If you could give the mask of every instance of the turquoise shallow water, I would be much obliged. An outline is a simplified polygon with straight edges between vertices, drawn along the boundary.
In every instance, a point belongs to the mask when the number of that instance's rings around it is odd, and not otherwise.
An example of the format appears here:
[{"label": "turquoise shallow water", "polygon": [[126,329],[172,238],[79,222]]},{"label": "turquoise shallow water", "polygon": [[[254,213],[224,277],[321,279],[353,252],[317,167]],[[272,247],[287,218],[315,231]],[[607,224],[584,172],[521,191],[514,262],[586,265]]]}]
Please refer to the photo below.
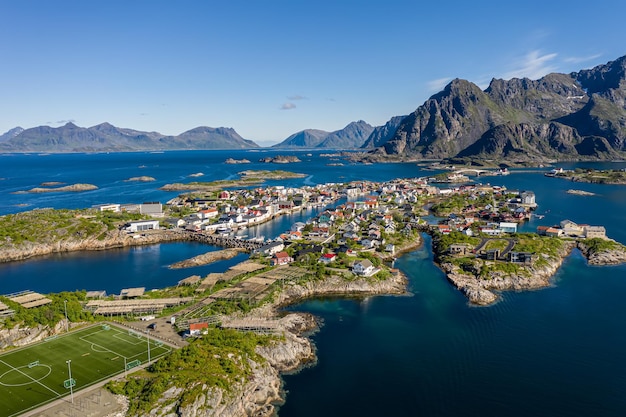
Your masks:
[{"label": "turquoise shallow water", "polygon": [[[279,417],[334,416],[626,416],[626,373],[624,357],[626,350],[626,304],[626,267],[588,267],[581,255],[575,251],[556,275],[552,288],[522,293],[504,293],[499,304],[484,308],[469,307],[464,297],[449,284],[432,262],[428,241],[424,247],[399,259],[396,265],[409,276],[411,295],[403,297],[374,297],[363,300],[310,300],[291,309],[309,311],[323,318],[324,326],[313,337],[318,348],[319,364],[294,375],[285,376],[286,403],[280,410]],[[285,182],[294,185],[362,179],[378,180],[425,175],[415,164],[353,165],[327,167],[328,159],[297,152],[304,162],[284,167],[257,163],[239,167],[222,163],[228,157],[257,161],[260,157],[284,152],[219,152],[170,152],[162,154],[32,155],[0,156],[0,215],[37,207],[83,207],[106,202],[165,201],[176,194],[157,190],[164,183],[189,180],[190,173],[205,172],[204,180],[230,178],[243,169],[286,169],[307,174],[306,178]],[[196,269],[171,271],[165,265],[212,249],[199,245],[181,243],[103,252],[64,254],[0,266],[0,294],[29,288],[41,292],[81,289],[105,289],[111,293],[130,286],[159,287],[172,284],[189,275],[224,270],[239,258]],[[566,218],[579,223],[604,224],[609,236],[626,243],[626,187],[572,183],[544,177],[541,172],[513,173],[506,177],[487,177],[480,180],[514,189],[535,191],[542,220],[535,219],[523,226],[523,230],[534,230],[539,225],[552,225]],[[82,182],[93,183],[101,187],[94,192],[35,195],[11,193],[36,186],[43,181]],[[285,218],[250,233],[273,237],[301,217]],[[123,179],[148,174],[158,179],[153,183],[126,183]],[[597,196],[583,197],[565,193],[569,187],[594,192]],[[604,165],[624,168],[624,163]]]}]

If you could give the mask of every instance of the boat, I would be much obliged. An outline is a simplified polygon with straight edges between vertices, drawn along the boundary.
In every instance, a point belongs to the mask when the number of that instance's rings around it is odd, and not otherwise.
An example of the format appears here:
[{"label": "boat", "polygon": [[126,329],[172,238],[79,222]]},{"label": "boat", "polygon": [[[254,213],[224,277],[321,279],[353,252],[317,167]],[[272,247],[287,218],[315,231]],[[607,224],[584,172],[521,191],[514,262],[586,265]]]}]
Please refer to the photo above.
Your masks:
[{"label": "boat", "polygon": [[223,236],[229,235],[232,231],[233,230],[228,227],[219,227],[216,229],[216,233]]}]

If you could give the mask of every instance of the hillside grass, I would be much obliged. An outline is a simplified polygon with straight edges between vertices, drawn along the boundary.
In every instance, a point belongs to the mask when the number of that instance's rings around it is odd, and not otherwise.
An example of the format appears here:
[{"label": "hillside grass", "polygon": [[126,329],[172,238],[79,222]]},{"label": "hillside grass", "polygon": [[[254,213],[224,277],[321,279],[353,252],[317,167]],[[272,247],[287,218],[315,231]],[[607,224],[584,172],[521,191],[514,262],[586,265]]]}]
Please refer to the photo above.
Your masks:
[{"label": "hillside grass", "polygon": [[209,328],[207,335],[191,341],[189,345],[173,352],[155,363],[145,372],[133,376],[126,381],[113,381],[107,384],[107,388],[113,393],[126,395],[130,401],[128,415],[145,414],[154,409],[164,392],[173,387],[183,388],[178,400],[181,407],[190,405],[208,389],[217,388],[224,390],[227,394],[232,392],[236,383],[246,381],[252,373],[249,359],[261,364],[265,361],[255,350],[257,346],[266,346],[275,341],[276,337],[259,335],[249,332],[241,332],[230,329]]},{"label": "hillside grass", "polygon": [[136,220],[146,217],[140,214],[126,213],[102,212],[92,209],[74,210],[62,209],[39,209],[0,217],[0,250],[4,247],[18,246],[25,243],[52,243],[64,240],[96,238],[101,239],[106,238],[107,232],[113,231],[128,221]]}]

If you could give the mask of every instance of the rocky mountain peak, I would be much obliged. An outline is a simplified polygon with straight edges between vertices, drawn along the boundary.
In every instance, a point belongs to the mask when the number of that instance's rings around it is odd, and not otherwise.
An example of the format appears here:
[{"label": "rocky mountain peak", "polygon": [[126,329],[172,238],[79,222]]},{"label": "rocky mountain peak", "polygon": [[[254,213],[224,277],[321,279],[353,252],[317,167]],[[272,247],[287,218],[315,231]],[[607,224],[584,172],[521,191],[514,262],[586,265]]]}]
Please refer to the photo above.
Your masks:
[{"label": "rocky mountain peak", "polygon": [[386,154],[406,155],[415,158],[441,158],[482,156],[509,158],[514,157],[537,159],[562,156],[569,159],[581,157],[598,159],[613,157],[626,150],[626,56],[591,69],[569,74],[551,73],[537,80],[514,78],[509,80],[493,79],[485,92],[469,81],[454,78],[441,92],[434,95],[401,122],[393,136],[382,147]]},{"label": "rocky mountain peak", "polygon": [[605,92],[611,89],[619,89],[626,78],[626,56],[621,57],[604,65],[600,65],[590,69],[580,71],[576,73],[569,74],[577,80],[584,89],[586,89],[588,94],[600,93]]}]

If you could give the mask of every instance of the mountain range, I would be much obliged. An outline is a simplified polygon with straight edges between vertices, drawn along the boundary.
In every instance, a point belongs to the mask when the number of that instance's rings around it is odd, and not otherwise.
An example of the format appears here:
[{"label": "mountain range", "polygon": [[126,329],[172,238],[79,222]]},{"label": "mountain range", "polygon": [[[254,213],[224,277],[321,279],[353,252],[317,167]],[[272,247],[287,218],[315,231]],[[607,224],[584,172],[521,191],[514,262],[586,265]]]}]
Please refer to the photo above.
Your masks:
[{"label": "mountain range", "polygon": [[469,81],[456,79],[402,120],[392,137],[371,154],[380,156],[390,155],[429,159],[459,158],[468,159],[491,159],[523,162],[556,159],[617,159],[625,157],[626,148],[626,56],[593,68],[567,74],[552,73],[534,81],[526,78],[506,80],[494,79],[484,91]]},{"label": "mountain range", "polygon": [[273,146],[275,148],[291,148],[295,147],[347,149],[361,148],[368,139],[375,128],[362,120],[352,122],[342,129],[332,132],[327,132],[322,130],[308,129],[298,132],[290,136],[283,141]]},{"label": "mountain range", "polygon": [[[384,126],[373,127],[361,119],[341,129],[333,132],[309,129],[294,133],[273,148],[309,148],[362,149],[368,152],[364,159],[451,159],[469,162],[488,159],[523,163],[560,159],[623,159],[626,154],[626,56],[596,67],[566,74],[553,73],[536,80],[514,78],[510,80],[493,79],[485,90],[468,80],[454,79],[440,92],[432,96],[409,115],[392,117]],[[232,128],[199,127],[175,136],[115,127],[107,122],[86,129],[70,123],[60,127],[41,126],[29,129],[15,128],[0,136],[0,152],[71,152],[200,149],[243,149],[259,147],[254,141],[244,139]]]},{"label": "mountain range", "polygon": [[222,127],[217,128],[205,127],[197,127],[176,136],[168,136],[155,132],[146,132],[116,127],[108,123],[104,123],[87,128],[77,126],[71,122],[59,127],[40,126],[28,129],[14,128],[0,137],[0,152],[109,152],[155,150],[208,149],[243,149],[260,147],[251,140],[243,139],[234,129]]}]

